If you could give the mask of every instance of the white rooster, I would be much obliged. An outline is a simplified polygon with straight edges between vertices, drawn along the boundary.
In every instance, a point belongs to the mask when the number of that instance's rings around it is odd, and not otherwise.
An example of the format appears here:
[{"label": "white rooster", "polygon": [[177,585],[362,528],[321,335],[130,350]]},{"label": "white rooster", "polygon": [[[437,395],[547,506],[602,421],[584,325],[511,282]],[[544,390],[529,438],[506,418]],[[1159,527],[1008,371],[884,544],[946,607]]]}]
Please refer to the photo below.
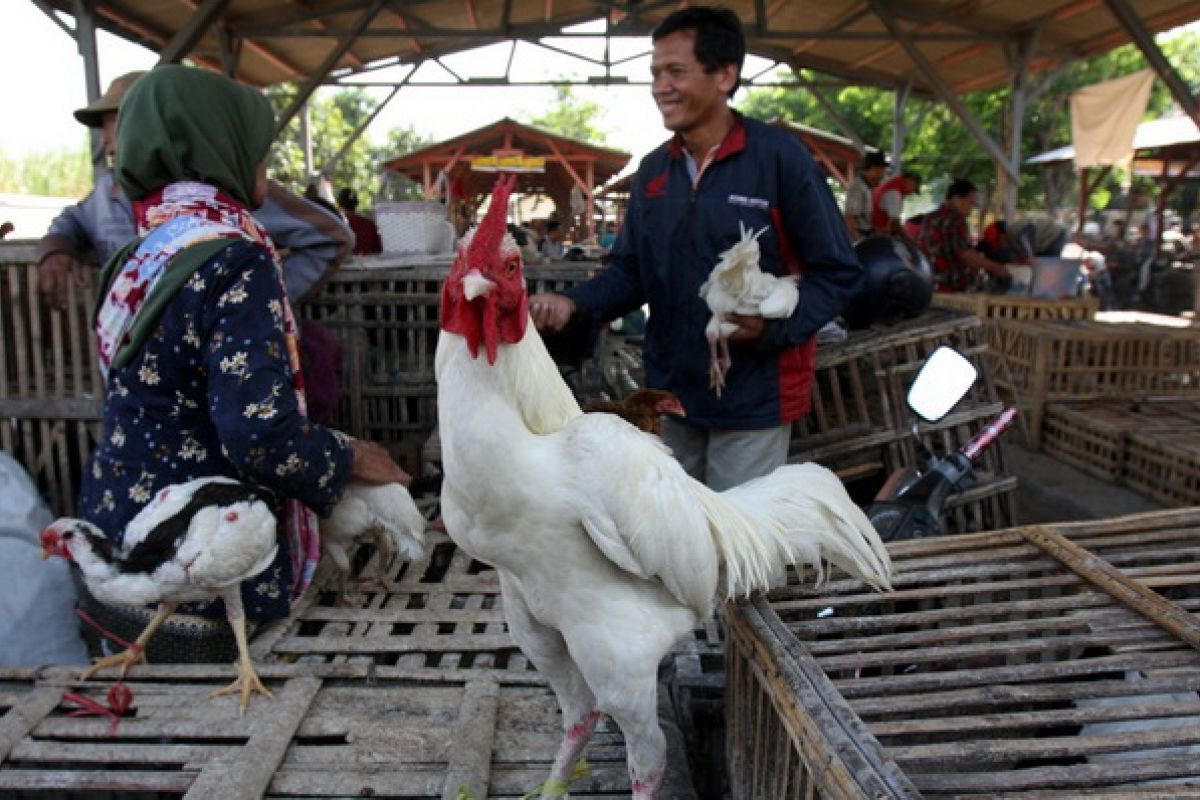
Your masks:
[{"label": "white rooster", "polygon": [[798,305],[799,293],[796,276],[777,276],[763,271],[759,266],[760,250],[758,239],[768,228],[755,232],[739,221],[741,239],[721,254],[707,281],[700,287],[700,294],[713,314],[705,330],[711,353],[710,383],[718,397],[724,389],[726,374],[732,364],[727,341],[739,326],[726,320],[727,315],[733,314],[762,317],[766,319],[782,319],[790,316]]},{"label": "white rooster", "polygon": [[376,545],[381,573],[399,553],[409,560],[418,560],[423,554],[426,521],[407,490],[399,483],[373,485],[353,481],[328,517],[319,523],[322,548],[339,572],[339,600],[345,600],[346,581],[350,571],[349,549],[357,542],[368,538]]},{"label": "white rooster", "polygon": [[503,227],[511,181],[499,181],[484,220],[464,238],[442,291],[442,329],[435,360],[444,475],[442,502],[446,531],[467,553],[497,568],[510,634],[552,686],[563,712],[564,738],[541,796],[561,797],[601,712],[612,716],[625,736],[634,799],[656,799],[665,770],[665,740],[657,722],[656,675],[659,662],[673,644],[711,614],[715,597],[744,597],[783,578],[787,563],[830,561],[879,588],[889,586],[890,563],[881,541],[834,475],[817,465],[792,465],[725,493],[715,493],[688,477],[660,440],[607,413],[583,414],[529,320],[520,252]]},{"label": "white rooster", "polygon": [[270,696],[256,673],[249,654],[240,584],[264,571],[274,560],[277,548],[275,516],[268,504],[251,487],[225,477],[206,477],[163,488],[128,524],[119,550],[93,523],[64,517],[49,525],[40,535],[43,557],[58,556],[77,563],[90,593],[105,603],[141,606],[157,602],[157,612],[131,649],[98,660],[82,674],[85,679],[105,667],[121,666],[123,676],[131,666],[144,658],[144,648],[178,603],[222,599],[238,648],[238,680],[213,695],[241,692],[241,712],[245,713],[252,690]]}]

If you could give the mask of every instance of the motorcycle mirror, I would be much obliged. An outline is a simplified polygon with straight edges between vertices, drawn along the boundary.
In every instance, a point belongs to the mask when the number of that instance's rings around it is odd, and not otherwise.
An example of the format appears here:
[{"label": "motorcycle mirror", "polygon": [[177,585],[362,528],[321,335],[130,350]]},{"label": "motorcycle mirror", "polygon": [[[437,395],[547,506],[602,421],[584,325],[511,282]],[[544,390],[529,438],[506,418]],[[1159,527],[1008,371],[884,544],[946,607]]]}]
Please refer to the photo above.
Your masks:
[{"label": "motorcycle mirror", "polygon": [[942,345],[935,350],[918,372],[908,392],[906,400],[911,410],[927,422],[937,422],[946,416],[949,412],[966,394],[976,380],[978,374],[974,365],[964,356],[949,346]]}]

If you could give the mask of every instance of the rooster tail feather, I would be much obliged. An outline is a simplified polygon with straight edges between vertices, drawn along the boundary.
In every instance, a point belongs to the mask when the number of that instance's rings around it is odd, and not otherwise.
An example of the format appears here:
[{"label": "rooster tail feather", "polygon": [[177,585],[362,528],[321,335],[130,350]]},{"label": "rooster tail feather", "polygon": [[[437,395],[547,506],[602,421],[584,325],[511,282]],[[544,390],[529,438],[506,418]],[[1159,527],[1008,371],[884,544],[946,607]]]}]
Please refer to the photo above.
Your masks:
[{"label": "rooster tail feather", "polygon": [[727,598],[744,597],[756,590],[764,590],[782,579],[787,564],[807,563],[817,568],[819,581],[825,577],[824,562],[829,562],[878,589],[890,589],[891,563],[885,547],[863,512],[852,502],[837,476],[816,464],[783,466],[769,475],[720,493],[701,492],[701,501],[724,567]]}]

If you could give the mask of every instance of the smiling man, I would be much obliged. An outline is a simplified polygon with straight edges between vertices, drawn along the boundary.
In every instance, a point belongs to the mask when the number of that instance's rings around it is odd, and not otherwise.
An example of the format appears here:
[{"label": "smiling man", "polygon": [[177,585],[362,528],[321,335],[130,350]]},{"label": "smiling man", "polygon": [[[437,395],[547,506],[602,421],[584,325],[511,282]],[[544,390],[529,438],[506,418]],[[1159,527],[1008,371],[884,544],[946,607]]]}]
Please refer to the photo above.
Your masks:
[{"label": "smiling man", "polygon": [[[808,412],[815,353],[814,333],[841,312],[862,271],[848,241],[847,229],[824,178],[803,146],[792,136],[739,114],[728,104],[738,87],[746,47],[738,17],[726,9],[693,6],[668,15],[653,32],[652,92],[665,126],[675,136],[644,158],[636,175],[627,214],[605,271],[564,295],[542,294],[530,298],[530,311],[537,326],[557,331],[578,311],[600,322],[617,318],[648,303],[650,311],[643,342],[647,386],[672,392],[683,402],[686,419],[667,418],[662,436],[689,473],[717,490],[766,474],[786,461],[791,423]],[[739,329],[729,340],[735,349],[723,393],[718,397],[710,388],[710,352],[704,329],[710,313],[699,292],[723,252],[741,239],[741,227],[764,232],[759,238],[761,270],[777,275],[800,274],[800,300],[790,318],[766,320],[758,316],[732,316]]]}]

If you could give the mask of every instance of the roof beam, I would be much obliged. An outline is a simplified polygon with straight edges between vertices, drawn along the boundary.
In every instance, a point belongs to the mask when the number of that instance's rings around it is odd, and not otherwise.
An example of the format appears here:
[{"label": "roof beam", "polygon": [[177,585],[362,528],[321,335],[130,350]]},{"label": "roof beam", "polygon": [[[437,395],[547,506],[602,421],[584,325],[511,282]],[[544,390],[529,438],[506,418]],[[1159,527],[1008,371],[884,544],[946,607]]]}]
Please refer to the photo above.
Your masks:
[{"label": "roof beam", "polygon": [[1141,18],[1126,0],[1103,0],[1113,15],[1125,30],[1151,66],[1167,86],[1175,100],[1200,129],[1200,109],[1187,84],[1166,58],[1143,23]]},{"label": "roof beam", "polygon": [[160,51],[158,65],[175,64],[191,52],[228,6],[229,0],[205,0],[194,8],[192,16]]},{"label": "roof beam", "polygon": [[323,82],[332,68],[353,43],[358,35],[375,17],[381,9],[385,0],[374,0],[361,14],[352,30],[330,52],[301,88],[287,109],[281,114],[276,127],[277,136],[284,130],[294,116],[304,105],[318,86]]},{"label": "roof beam", "polygon": [[937,95],[959,118],[980,144],[988,155],[996,161],[1014,181],[1019,181],[1019,171],[1015,170],[1006,153],[988,133],[924,54],[919,49],[908,34],[900,27],[885,0],[868,0],[873,9],[902,47]]},{"label": "roof beam", "polygon": [[371,113],[351,134],[335,155],[325,162],[319,171],[321,175],[327,178],[332,178],[333,173],[344,156],[361,136],[382,110],[391,102],[401,89],[404,84],[397,84],[388,95],[376,107]]},{"label": "roof beam", "polygon": [[797,82],[804,86],[838,127],[853,143],[856,149],[861,153],[865,152],[865,146],[863,140],[851,124],[845,118],[834,104],[826,98],[823,92],[797,70],[793,69],[793,74]]}]

